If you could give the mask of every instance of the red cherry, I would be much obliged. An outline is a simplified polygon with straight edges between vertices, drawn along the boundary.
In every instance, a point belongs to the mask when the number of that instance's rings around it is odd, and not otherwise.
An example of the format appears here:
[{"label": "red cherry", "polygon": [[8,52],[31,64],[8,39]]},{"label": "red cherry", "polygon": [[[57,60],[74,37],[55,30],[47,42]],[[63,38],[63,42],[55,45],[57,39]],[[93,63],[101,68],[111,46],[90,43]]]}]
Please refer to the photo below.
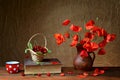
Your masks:
[{"label": "red cherry", "polygon": [[104,70],[100,70],[99,74],[104,74],[106,72]]},{"label": "red cherry", "polygon": [[25,76],[24,71],[23,73],[22,71],[21,76]]},{"label": "red cherry", "polygon": [[51,75],[52,74],[48,72],[46,75],[50,77]]},{"label": "red cherry", "polygon": [[96,73],[91,74],[94,76],[98,76],[100,74]]},{"label": "red cherry", "polygon": [[65,74],[63,73],[61,73],[60,76],[65,76]]},{"label": "red cherry", "polygon": [[41,73],[38,73],[39,78],[41,75]]},{"label": "red cherry", "polygon": [[38,46],[38,51],[41,51],[42,47],[40,46]]},{"label": "red cherry", "polygon": [[37,46],[34,46],[33,49],[33,51],[37,52]]},{"label": "red cherry", "polygon": [[83,73],[84,76],[88,76],[89,74],[86,72]]},{"label": "red cherry", "polygon": [[43,47],[41,50],[42,53],[46,53],[48,51]]}]

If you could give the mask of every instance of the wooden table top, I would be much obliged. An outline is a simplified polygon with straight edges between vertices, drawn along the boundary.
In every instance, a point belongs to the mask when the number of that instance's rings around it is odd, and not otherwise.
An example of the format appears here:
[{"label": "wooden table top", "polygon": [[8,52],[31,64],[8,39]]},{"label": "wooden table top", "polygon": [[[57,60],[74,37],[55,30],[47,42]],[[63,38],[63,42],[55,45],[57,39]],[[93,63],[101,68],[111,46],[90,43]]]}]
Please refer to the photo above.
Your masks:
[{"label": "wooden table top", "polygon": [[[79,74],[83,73],[83,71],[79,71],[74,69],[75,68],[69,67],[64,67],[62,68],[62,72],[65,73],[65,76],[60,76],[60,74],[51,74],[51,76],[49,77],[44,74],[41,76],[40,77],[36,75],[26,75],[24,76],[20,75],[24,72],[22,71],[18,72],[20,73],[15,74],[11,74],[7,73],[7,72],[4,67],[0,67],[0,80],[120,80],[120,67],[109,67],[106,71],[105,69],[105,73],[101,75],[97,76],[92,76],[90,75],[84,78],[79,77]],[[69,74],[67,73],[71,71],[75,72],[73,73],[75,74]],[[94,71],[90,71],[87,73],[91,73]]]}]

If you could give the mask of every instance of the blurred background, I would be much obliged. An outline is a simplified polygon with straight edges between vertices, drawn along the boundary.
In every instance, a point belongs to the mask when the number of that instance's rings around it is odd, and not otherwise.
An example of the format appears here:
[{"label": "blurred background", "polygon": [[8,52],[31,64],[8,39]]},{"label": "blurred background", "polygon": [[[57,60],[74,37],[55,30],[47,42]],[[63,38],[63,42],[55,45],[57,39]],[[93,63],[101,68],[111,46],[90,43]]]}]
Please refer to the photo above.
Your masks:
[{"label": "blurred background", "polygon": [[[39,32],[44,34],[47,38],[48,43],[47,47],[51,50],[52,50],[52,53],[47,55],[46,58],[57,58],[62,62],[63,66],[68,66],[66,67],[73,66],[73,57],[77,54],[76,48],[71,48],[69,45],[71,41],[69,40],[65,43],[60,46],[56,45],[55,40],[53,36],[56,33],[63,33],[69,30],[68,29],[67,27],[63,27],[61,23],[66,19],[70,19],[72,23],[84,27],[85,23],[91,19],[95,21],[96,25],[104,28],[110,33],[115,33],[117,36],[116,40],[110,43],[105,47],[106,51],[106,55],[101,56],[96,54],[96,58],[94,64],[94,66],[108,66],[115,67],[120,66],[119,58],[120,58],[120,7],[120,0],[0,0],[0,66],[4,66],[6,61],[13,60],[17,60],[23,63],[24,59],[24,51],[27,46],[26,46],[29,39],[32,35]],[[82,36],[85,34],[83,33],[78,34]],[[44,39],[39,42],[44,43]],[[39,38],[42,39],[44,38]]]}]

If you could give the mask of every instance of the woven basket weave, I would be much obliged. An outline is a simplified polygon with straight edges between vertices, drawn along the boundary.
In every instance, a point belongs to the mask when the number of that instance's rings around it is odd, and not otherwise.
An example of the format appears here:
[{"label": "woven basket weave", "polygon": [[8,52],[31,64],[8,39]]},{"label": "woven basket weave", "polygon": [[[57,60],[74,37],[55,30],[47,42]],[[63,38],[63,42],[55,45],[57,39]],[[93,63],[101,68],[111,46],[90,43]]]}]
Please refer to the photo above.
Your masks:
[{"label": "woven basket weave", "polygon": [[[43,60],[44,56],[44,54],[38,54],[34,51],[32,49],[28,49],[31,55],[32,60],[35,62],[39,62]],[[47,44],[47,40],[45,36],[41,33],[37,33],[32,36],[30,38],[28,42],[29,44],[33,38],[39,35],[42,35],[44,39],[45,42],[44,47],[44,48],[48,49],[46,48]]]}]

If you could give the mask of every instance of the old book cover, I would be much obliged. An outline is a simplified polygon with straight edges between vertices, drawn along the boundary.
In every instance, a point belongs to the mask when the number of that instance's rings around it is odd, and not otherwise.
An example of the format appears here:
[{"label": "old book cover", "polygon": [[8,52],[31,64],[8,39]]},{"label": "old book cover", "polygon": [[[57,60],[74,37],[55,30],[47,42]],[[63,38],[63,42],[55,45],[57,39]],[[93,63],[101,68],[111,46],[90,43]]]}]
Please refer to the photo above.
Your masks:
[{"label": "old book cover", "polygon": [[62,65],[60,61],[56,58],[49,58],[45,59],[42,59],[44,60],[38,63],[35,62],[30,59],[25,59],[24,62],[24,73],[27,74],[32,74],[45,73],[49,73],[47,72],[52,73],[61,73],[61,69]]}]

